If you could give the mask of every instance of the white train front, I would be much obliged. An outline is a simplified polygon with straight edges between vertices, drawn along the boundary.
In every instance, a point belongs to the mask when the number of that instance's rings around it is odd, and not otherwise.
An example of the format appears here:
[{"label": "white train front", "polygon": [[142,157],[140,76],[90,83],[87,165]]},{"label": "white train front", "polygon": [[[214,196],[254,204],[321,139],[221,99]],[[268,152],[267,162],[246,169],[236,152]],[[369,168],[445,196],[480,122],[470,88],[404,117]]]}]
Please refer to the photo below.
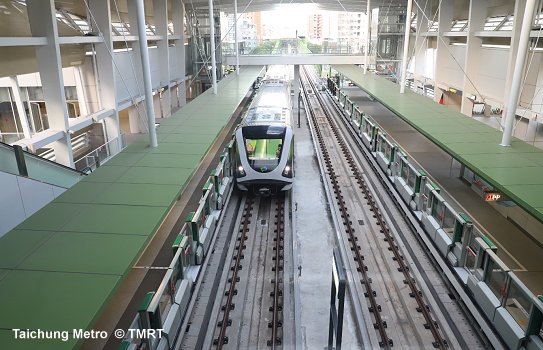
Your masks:
[{"label": "white train front", "polygon": [[293,134],[291,126],[291,112],[290,87],[289,82],[284,75],[279,78],[272,78],[269,74],[262,82],[254,99],[248,111],[235,133],[235,175],[238,188],[244,191],[250,191],[264,195],[268,195],[281,191],[291,190],[294,172],[293,163]]}]

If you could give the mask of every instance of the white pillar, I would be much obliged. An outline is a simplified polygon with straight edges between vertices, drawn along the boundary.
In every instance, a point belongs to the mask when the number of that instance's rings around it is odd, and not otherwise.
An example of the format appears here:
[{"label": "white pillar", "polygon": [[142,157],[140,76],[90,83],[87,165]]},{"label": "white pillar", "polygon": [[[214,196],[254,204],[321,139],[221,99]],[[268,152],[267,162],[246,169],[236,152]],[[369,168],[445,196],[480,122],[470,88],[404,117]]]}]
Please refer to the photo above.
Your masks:
[{"label": "white pillar", "polygon": [[533,23],[534,13],[537,1],[535,0],[527,0],[526,7],[524,14],[517,55],[508,102],[505,108],[505,122],[501,146],[510,146],[513,130],[513,126],[515,119],[516,110],[518,105],[521,90],[522,80],[524,72],[530,37],[530,33]]},{"label": "white pillar", "polygon": [[504,86],[504,92],[503,99],[504,105],[508,98],[510,92],[508,87],[512,85],[512,79],[515,66],[515,61],[518,49],[520,38],[520,34],[522,26],[522,20],[526,6],[526,0],[515,0],[514,18],[509,53],[506,78]]},{"label": "white pillar", "polygon": [[482,38],[475,35],[476,32],[484,30],[484,27],[487,16],[487,10],[488,4],[487,0],[471,0],[469,5],[468,32],[464,65],[465,74],[463,79],[462,94],[461,112],[471,118],[473,111],[473,102],[468,97],[472,95],[478,95],[476,87],[478,86],[478,72],[482,63],[480,59],[482,52]]},{"label": "white pillar", "polygon": [[[16,106],[19,118],[23,131],[25,138],[31,138],[29,123],[28,125],[28,119],[21,96],[18,82],[16,76],[10,76],[9,79],[10,86],[12,91]],[[30,110],[30,103],[29,106]]]},{"label": "white pillar", "polygon": [[74,167],[73,154],[69,132],[68,115],[61,64],[60,47],[58,41],[58,34],[55,5],[53,0],[26,0],[27,10],[32,36],[47,37],[47,44],[35,47],[41,81],[44,87],[43,91],[44,97],[50,129],[65,132],[60,140],[51,143],[52,148],[54,149],[56,161],[70,167]]},{"label": "white pillar", "polygon": [[148,124],[149,139],[150,147],[158,147],[155,125],[155,117],[152,90],[152,84],[150,70],[148,50],[145,21],[144,0],[136,0],[137,10],[137,19],[139,43],[142,65],[146,108]]},{"label": "white pillar", "polygon": [[297,105],[297,101],[300,90],[300,65],[294,65],[294,90],[294,100],[296,107]]},{"label": "white pillar", "polygon": [[415,77],[422,81],[425,77],[426,59],[426,51],[428,40],[426,35],[422,35],[422,33],[427,33],[429,29],[429,24],[431,13],[430,4],[430,0],[425,0],[425,4],[419,3],[421,4],[416,3],[417,5],[417,22],[415,48]]},{"label": "white pillar", "polygon": [[111,23],[110,4],[110,0],[93,0],[89,2],[89,7],[92,13],[92,18],[87,19],[94,31],[100,31],[104,39],[102,43],[95,44],[96,73],[98,77],[99,104],[102,109],[113,109],[114,113],[104,119],[106,141],[110,141],[117,138],[119,142],[119,150],[121,147],[119,118],[117,110],[115,68],[111,55],[113,51],[113,47]]},{"label": "white pillar", "polygon": [[163,40],[158,40],[157,44],[158,56],[158,62],[160,74],[160,87],[165,87],[165,90],[162,91],[160,95],[161,99],[159,102],[161,106],[162,113],[162,117],[169,117],[171,114],[171,92],[169,88],[170,80],[170,64],[168,38],[168,22],[167,1],[161,0],[153,0],[153,10],[155,22],[155,29],[158,36],[163,36]]},{"label": "white pillar", "polygon": [[[128,92],[132,98],[139,97],[144,94],[143,81],[143,76],[139,72],[143,70],[141,56],[141,52],[140,46],[137,41],[133,41],[128,43],[132,49],[132,52],[127,52],[127,55],[131,55],[131,65],[133,64],[136,83],[131,85]],[[139,37],[138,16],[137,5],[137,1],[130,0],[132,1],[127,1],[127,6],[129,23],[129,27],[130,35],[134,36]],[[123,84],[121,88],[125,88]],[[146,30],[143,35],[146,35]],[[132,72],[132,66],[130,70]]]},{"label": "white pillar", "polygon": [[178,94],[179,104],[182,108],[186,103],[186,88],[185,53],[185,47],[184,43],[185,39],[184,28],[184,23],[185,11],[184,6],[181,0],[172,0],[172,21],[175,35],[181,37],[175,41],[176,63],[177,69],[178,67],[177,73],[182,80],[179,84]]},{"label": "white pillar", "polygon": [[434,68],[434,77],[435,85],[434,89],[435,93],[434,97],[434,101],[438,102],[440,100],[441,94],[438,86],[444,81],[442,71],[448,61],[450,55],[448,47],[450,38],[442,36],[444,32],[450,31],[454,12],[454,1],[441,1],[440,3],[439,12],[436,56]]},{"label": "white pillar", "polygon": [[366,11],[367,17],[367,26],[366,31],[367,29],[367,35],[365,49],[364,70],[364,74],[366,74],[368,70],[368,61],[369,63],[368,57],[370,53],[370,46],[371,38],[370,34],[371,30],[371,0],[367,0],[367,13]]},{"label": "white pillar", "polygon": [[210,40],[211,52],[212,74],[212,78],[213,94],[217,95],[217,76],[216,72],[217,70],[215,54],[215,24],[213,10],[213,0],[208,1],[209,10]]},{"label": "white pillar", "polygon": [[406,17],[406,29],[405,27],[403,54],[401,74],[400,89],[400,93],[404,94],[405,90],[405,86],[407,74],[407,67],[409,48],[411,23],[412,11],[412,0],[408,0],[407,6]]},{"label": "white pillar", "polygon": [[239,75],[239,53],[238,32],[238,13],[237,0],[234,0],[234,14],[235,18],[234,25],[235,45],[236,66],[236,74]]}]

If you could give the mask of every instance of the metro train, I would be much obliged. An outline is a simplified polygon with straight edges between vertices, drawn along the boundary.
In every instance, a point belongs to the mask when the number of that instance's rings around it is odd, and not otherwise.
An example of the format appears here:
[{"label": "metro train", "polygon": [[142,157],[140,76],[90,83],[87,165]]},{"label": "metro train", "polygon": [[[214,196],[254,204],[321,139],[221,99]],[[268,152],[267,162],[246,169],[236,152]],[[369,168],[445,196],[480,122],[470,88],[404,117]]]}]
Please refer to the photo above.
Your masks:
[{"label": "metro train", "polygon": [[289,191],[292,187],[294,172],[293,162],[294,144],[293,132],[291,126],[291,109],[290,86],[288,76],[288,71],[280,67],[272,67],[261,82],[256,94],[246,114],[235,132],[233,161],[235,179],[238,189],[245,191],[250,191],[262,195],[270,195],[282,191]]}]

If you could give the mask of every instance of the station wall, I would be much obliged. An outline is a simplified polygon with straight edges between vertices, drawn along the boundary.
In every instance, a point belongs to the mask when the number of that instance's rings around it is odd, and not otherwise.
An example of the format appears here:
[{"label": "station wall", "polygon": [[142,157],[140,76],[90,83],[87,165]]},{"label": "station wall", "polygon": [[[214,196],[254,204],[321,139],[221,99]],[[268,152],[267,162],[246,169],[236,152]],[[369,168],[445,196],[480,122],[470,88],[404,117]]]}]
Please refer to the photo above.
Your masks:
[{"label": "station wall", "polygon": [[20,223],[57,197],[67,189],[64,188],[0,171],[0,193],[2,193],[2,201],[0,201],[0,237],[8,232]]}]

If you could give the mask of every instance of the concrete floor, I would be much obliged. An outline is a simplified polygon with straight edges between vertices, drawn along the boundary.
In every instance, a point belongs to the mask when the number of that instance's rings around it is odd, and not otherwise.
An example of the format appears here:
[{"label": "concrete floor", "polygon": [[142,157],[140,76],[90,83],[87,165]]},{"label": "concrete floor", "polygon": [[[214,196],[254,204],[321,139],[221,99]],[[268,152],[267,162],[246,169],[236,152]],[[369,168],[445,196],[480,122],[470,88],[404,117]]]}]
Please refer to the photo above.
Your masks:
[{"label": "concrete floor", "polygon": [[[295,210],[296,230],[294,234],[295,248],[294,254],[298,254],[300,265],[298,282],[301,304],[301,329],[297,330],[302,332],[302,345],[304,349],[322,349],[327,346],[330,305],[330,297],[333,248],[336,244],[334,230],[322,182],[319,173],[320,171],[307,123],[303,114],[300,128],[294,127],[296,141],[295,158],[295,184],[293,188],[293,199]],[[360,349],[360,345],[357,339],[355,325],[350,313],[350,306],[346,301],[345,310],[342,349]]]}]

